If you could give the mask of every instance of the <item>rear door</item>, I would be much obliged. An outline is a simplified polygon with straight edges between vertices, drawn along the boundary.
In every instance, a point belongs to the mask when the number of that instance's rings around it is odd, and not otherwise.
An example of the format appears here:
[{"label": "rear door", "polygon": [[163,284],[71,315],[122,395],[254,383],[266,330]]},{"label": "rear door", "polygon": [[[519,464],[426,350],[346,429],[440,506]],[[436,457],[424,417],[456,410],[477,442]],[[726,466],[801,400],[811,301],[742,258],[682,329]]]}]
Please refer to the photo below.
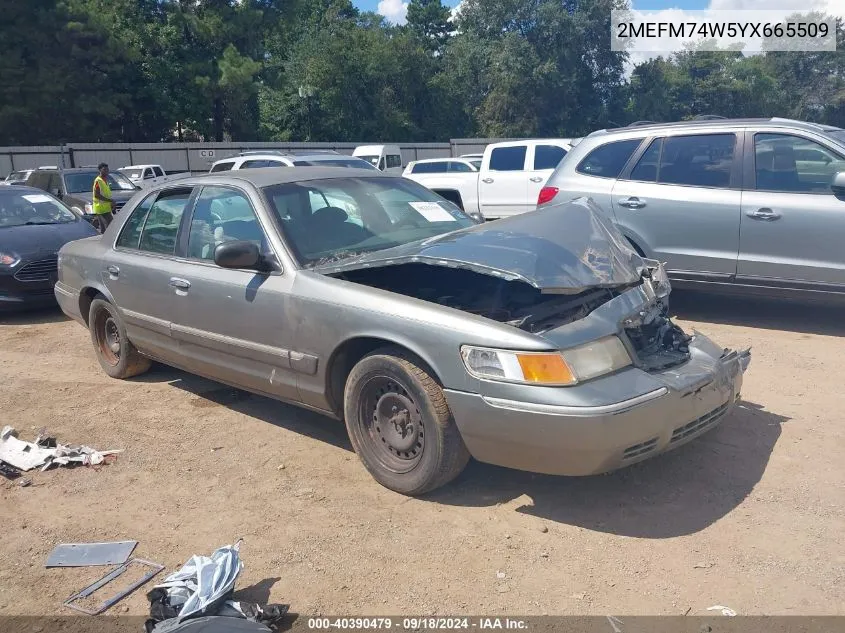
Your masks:
[{"label": "rear door", "polygon": [[527,190],[528,202],[533,209],[536,205],[540,191],[556,168],[567,154],[568,146],[550,141],[533,144],[529,147],[527,181]]},{"label": "rear door", "polygon": [[293,332],[295,323],[287,322],[292,271],[261,272],[220,268],[214,262],[214,248],[220,243],[231,240],[243,240],[255,242],[267,258],[278,262],[264,227],[256,215],[255,206],[261,203],[244,190],[228,186],[205,186],[199,193],[192,217],[180,244],[182,259],[171,268],[171,281],[177,285],[170,292],[176,306],[173,335],[179,342],[182,365],[188,369],[242,387],[289,400],[298,400],[296,373],[316,373],[316,358],[296,353]]},{"label": "rear door", "polygon": [[694,281],[730,282],[737,271],[741,194],[741,146],[734,131],[714,133],[670,136],[652,139],[632,166],[623,171],[613,188],[611,198],[615,216],[622,231],[648,255],[665,262],[673,278]]},{"label": "rear door", "polygon": [[177,348],[171,333],[171,326],[176,314],[176,306],[171,279],[175,261],[177,238],[180,227],[193,199],[193,187],[179,187],[152,194],[142,200],[122,227],[109,258],[103,261],[103,268],[100,272],[101,278],[124,317],[128,336],[139,349],[165,362],[178,361]]},{"label": "rear door", "polygon": [[481,211],[486,218],[499,218],[518,214],[534,209],[536,205],[536,196],[529,202],[528,195],[528,179],[526,173],[526,166],[528,158],[528,143],[513,143],[492,148],[489,155],[485,157],[479,179],[479,194]]},{"label": "rear door", "polygon": [[746,173],[742,202],[738,280],[743,283],[845,292],[845,250],[842,243],[845,232],[845,200],[836,197],[831,189],[832,179],[837,172],[845,170],[845,152],[832,143],[806,135],[774,130],[747,132]]}]

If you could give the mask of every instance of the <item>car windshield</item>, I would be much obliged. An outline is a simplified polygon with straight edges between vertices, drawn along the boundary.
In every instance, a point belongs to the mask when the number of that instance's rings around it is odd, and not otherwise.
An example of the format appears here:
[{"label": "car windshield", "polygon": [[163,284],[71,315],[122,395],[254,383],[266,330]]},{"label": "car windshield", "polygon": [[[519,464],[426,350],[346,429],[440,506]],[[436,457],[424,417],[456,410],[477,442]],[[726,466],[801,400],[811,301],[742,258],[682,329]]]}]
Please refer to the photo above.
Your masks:
[{"label": "car windshield", "polygon": [[0,228],[5,228],[28,225],[42,225],[68,223],[77,221],[77,216],[60,202],[52,197],[43,193],[28,193],[11,190],[0,192]]},{"label": "car windshield", "polygon": [[264,188],[264,192],[283,229],[287,241],[303,266],[319,265],[428,238],[474,225],[474,221],[455,205],[414,182],[398,178],[337,178],[276,185]]},{"label": "car windshield", "polygon": [[371,163],[358,159],[336,159],[322,159],[300,160],[294,161],[294,166],[330,166],[350,168],[359,168],[373,170],[377,170]]},{"label": "car windshield", "polygon": [[[64,175],[65,184],[68,193],[91,193],[93,189],[93,182],[99,172],[93,170],[89,172],[80,172],[68,173]],[[109,186],[112,190],[135,190],[135,185],[123,175],[117,172],[111,172],[107,179]]]},{"label": "car windshield", "polygon": [[120,170],[120,173],[131,179],[134,178],[141,178],[143,170],[144,169],[136,168],[134,169],[124,169]]},{"label": "car windshield", "polygon": [[8,181],[15,180],[26,180],[30,172],[22,171],[18,171],[16,172],[12,172],[7,178]]}]

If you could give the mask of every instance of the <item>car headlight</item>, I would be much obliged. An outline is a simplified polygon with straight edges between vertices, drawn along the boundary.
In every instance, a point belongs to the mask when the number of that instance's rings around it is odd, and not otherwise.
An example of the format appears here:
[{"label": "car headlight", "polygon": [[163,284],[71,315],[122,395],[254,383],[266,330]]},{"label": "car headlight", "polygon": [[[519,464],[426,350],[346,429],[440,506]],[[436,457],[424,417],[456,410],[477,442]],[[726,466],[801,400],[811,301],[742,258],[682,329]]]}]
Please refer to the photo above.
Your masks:
[{"label": "car headlight", "polygon": [[6,252],[0,252],[0,266],[9,267],[13,267],[20,262],[20,257],[14,253]]},{"label": "car headlight", "polygon": [[612,372],[630,365],[632,361],[626,348],[618,337],[611,336],[580,346],[557,352],[520,352],[468,346],[461,346],[461,353],[467,371],[476,378],[532,384],[567,386]]}]

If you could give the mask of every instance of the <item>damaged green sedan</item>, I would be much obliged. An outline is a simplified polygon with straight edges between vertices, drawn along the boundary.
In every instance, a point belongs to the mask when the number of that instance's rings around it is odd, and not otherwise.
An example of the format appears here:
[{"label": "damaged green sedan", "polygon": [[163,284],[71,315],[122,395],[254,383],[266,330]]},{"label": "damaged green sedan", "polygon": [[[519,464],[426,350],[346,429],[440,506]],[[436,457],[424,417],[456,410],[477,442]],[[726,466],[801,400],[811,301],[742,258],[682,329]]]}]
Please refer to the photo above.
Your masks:
[{"label": "damaged green sedan", "polygon": [[667,317],[669,282],[660,263],[639,257],[603,213],[585,199],[548,206],[536,212],[481,225],[448,202],[412,181],[367,171],[304,168],[248,170],[187,178],[139,193],[103,235],[72,243],[61,249],[55,294],[64,312],[87,327],[102,368],[114,378],[128,378],[147,370],[152,359],[252,392],[312,409],[345,421],[353,447],[372,476],[389,489],[417,496],[450,482],[471,458],[508,467],[551,474],[586,475],[610,471],[678,447],[716,426],[734,407],[751,354],[723,349],[698,332],[688,336]]}]

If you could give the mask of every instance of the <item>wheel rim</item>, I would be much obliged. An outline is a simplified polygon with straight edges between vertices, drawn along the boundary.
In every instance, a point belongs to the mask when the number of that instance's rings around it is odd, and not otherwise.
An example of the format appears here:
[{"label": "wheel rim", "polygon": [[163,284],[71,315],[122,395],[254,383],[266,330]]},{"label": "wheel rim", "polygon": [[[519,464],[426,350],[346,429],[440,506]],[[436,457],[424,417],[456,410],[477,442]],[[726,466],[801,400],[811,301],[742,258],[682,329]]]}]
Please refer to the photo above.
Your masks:
[{"label": "wheel rim", "polygon": [[425,446],[425,430],[419,408],[414,399],[405,386],[395,379],[387,376],[376,376],[368,380],[362,388],[359,409],[359,419],[364,427],[364,440],[368,441],[374,457],[386,468],[396,473],[409,472],[420,462]]},{"label": "wheel rim", "polygon": [[120,347],[121,341],[120,332],[115,319],[108,311],[102,310],[97,316],[97,320],[95,327],[99,351],[102,357],[111,365],[116,366],[120,361]]}]

